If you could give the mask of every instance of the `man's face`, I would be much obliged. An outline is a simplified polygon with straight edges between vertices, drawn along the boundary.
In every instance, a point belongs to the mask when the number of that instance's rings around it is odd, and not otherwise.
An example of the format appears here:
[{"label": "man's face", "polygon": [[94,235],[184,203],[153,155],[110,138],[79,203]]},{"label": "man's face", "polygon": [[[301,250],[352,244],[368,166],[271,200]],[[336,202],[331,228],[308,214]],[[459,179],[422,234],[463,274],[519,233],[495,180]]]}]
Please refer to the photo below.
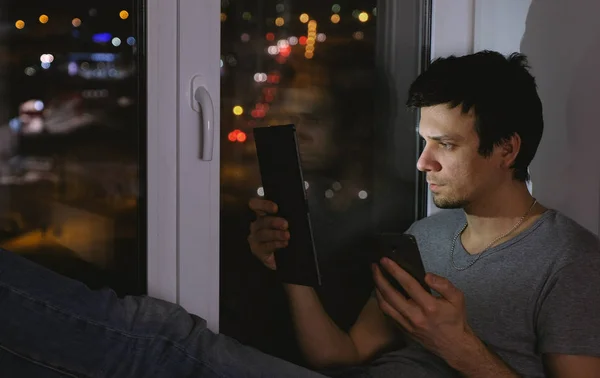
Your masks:
[{"label": "man's face", "polygon": [[279,116],[270,122],[277,123],[292,123],[296,125],[299,148],[303,169],[307,171],[316,170],[325,168],[334,161],[339,151],[339,146],[334,139],[334,121],[331,116],[333,108],[328,94],[319,88],[313,87],[288,89],[284,91],[283,98],[278,110]]},{"label": "man's face", "polygon": [[475,129],[475,117],[472,111],[467,114],[461,114],[461,106],[451,108],[446,104],[421,108],[421,119],[419,125],[419,132],[426,144],[424,150],[417,163],[417,167],[420,171],[425,172],[435,205],[440,208],[463,208],[490,193],[502,183],[507,177],[507,171],[501,168],[502,164],[499,148],[494,148],[492,155],[486,158],[478,154],[479,139]]}]

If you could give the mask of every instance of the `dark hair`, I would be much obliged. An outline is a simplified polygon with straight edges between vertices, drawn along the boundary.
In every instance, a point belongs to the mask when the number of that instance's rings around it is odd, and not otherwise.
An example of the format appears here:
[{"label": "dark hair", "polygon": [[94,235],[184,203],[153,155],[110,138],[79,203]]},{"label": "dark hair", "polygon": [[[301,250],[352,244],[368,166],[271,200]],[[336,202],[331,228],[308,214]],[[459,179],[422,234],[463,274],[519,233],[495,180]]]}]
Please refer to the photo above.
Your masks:
[{"label": "dark hair", "polygon": [[413,108],[418,108],[448,103],[451,108],[461,105],[463,113],[468,113],[473,107],[475,118],[475,126],[480,142],[478,151],[480,155],[487,157],[491,155],[493,148],[517,133],[521,139],[521,147],[513,165],[513,177],[517,180],[525,182],[529,180],[528,167],[536,153],[543,133],[543,118],[541,101],[538,95],[535,79],[530,73],[526,55],[514,53],[507,57],[497,52],[483,51],[477,53],[460,57],[452,56],[435,60],[426,71],[419,76],[410,87],[407,105]]}]

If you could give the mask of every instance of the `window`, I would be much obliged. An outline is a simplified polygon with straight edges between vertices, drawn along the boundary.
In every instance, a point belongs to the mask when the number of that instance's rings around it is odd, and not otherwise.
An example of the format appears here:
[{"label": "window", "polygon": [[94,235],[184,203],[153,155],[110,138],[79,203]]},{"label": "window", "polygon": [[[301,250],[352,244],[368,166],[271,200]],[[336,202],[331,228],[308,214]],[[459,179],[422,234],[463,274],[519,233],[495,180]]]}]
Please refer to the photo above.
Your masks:
[{"label": "window", "polygon": [[417,153],[416,114],[403,108],[409,83],[416,77],[427,52],[427,5],[420,7],[408,1],[386,1],[364,0],[333,2],[278,0],[270,1],[243,1],[221,0],[221,240],[220,331],[265,351],[296,362],[300,361],[283,291],[274,274],[262,266],[251,254],[246,240],[250,223],[254,218],[247,206],[249,198],[263,195],[252,136],[253,127],[291,123],[296,124],[316,245],[322,267],[323,285],[317,291],[328,313],[344,330],[352,324],[372,290],[370,263],[373,256],[373,238],[382,233],[402,232],[421,214],[422,190],[415,168]]},{"label": "window", "polygon": [[3,60],[0,77],[0,245],[66,275],[80,280],[92,287],[110,286],[120,294],[140,294],[145,292],[145,208],[142,203],[145,180],[142,168],[145,163],[145,96],[142,91],[145,81],[144,62],[139,58],[144,35],[140,31],[141,6],[138,0],[92,2],[27,0],[2,2],[0,15],[4,28],[1,45]]}]

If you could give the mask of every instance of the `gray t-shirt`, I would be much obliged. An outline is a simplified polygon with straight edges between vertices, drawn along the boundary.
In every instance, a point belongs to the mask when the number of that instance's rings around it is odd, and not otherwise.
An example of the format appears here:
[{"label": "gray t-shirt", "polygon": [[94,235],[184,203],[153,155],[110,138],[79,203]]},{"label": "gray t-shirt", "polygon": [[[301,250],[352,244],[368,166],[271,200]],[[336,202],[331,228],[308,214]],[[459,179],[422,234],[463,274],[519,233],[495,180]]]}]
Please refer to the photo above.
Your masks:
[{"label": "gray t-shirt", "polygon": [[[463,210],[448,210],[416,222],[407,232],[414,235],[417,239],[426,270],[447,278],[465,294],[468,322],[481,340],[505,362],[524,377],[544,377],[542,353],[600,355],[600,244],[597,237],[567,217],[554,210],[548,210],[528,229],[511,240],[486,251],[475,264],[462,271],[453,268],[450,259],[452,240],[466,222]],[[395,377],[452,377],[457,375],[445,362],[414,342],[404,349],[389,353],[374,361],[368,370],[370,376],[380,378]],[[466,267],[476,256],[468,255],[458,238],[455,250],[455,266]]]}]

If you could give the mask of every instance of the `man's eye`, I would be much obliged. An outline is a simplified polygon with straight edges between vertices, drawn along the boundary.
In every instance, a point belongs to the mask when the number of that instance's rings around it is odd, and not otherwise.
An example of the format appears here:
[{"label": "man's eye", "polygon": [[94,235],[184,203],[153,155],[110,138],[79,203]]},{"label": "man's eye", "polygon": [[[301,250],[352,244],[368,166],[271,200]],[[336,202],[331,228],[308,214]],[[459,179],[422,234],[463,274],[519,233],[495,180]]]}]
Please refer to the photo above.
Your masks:
[{"label": "man's eye", "polygon": [[449,150],[453,148],[454,146],[454,145],[447,143],[440,142],[439,144],[445,149],[448,149]]}]

